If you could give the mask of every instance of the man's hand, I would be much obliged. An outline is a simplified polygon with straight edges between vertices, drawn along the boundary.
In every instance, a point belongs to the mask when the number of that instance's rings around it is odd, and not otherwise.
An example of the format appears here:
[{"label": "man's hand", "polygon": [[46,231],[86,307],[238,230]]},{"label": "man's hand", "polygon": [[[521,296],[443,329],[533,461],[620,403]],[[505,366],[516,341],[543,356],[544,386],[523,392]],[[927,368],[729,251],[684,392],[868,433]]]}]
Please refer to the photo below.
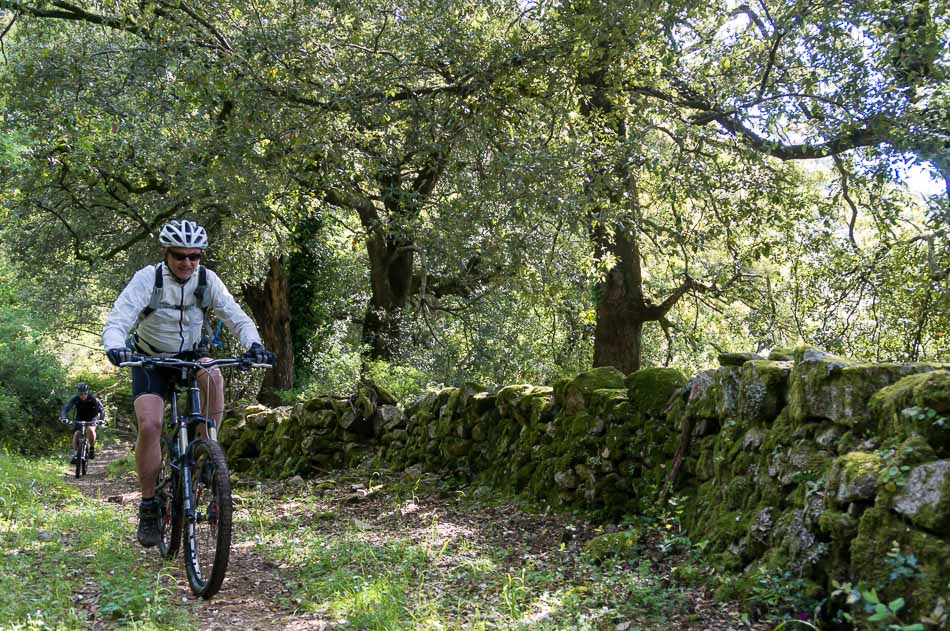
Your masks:
[{"label": "man's hand", "polygon": [[62,417],[58,420],[62,423],[65,424],[71,424],[71,422],[68,418],[64,417]]},{"label": "man's hand", "polygon": [[244,359],[256,364],[266,364],[272,366],[275,362],[275,355],[259,343],[254,342],[249,348],[242,357]]},{"label": "man's hand", "polygon": [[108,358],[111,363],[116,366],[120,366],[121,363],[133,361],[133,353],[130,349],[122,347],[115,347],[117,348],[108,349],[106,352]]}]

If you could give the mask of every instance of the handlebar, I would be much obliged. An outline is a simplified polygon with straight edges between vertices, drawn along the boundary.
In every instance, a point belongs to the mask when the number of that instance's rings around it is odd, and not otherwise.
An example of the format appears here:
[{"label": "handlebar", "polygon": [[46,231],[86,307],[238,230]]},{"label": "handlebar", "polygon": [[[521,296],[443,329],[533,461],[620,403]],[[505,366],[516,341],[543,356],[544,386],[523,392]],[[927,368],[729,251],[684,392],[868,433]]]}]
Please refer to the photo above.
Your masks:
[{"label": "handlebar", "polygon": [[84,421],[78,420],[74,421],[67,418],[60,418],[60,422],[66,425],[71,425],[78,424],[86,426],[92,425],[94,424],[98,426],[106,426],[107,424],[105,419],[97,419],[94,421]]},{"label": "handlebar", "polygon": [[120,367],[142,367],[157,366],[173,368],[182,368],[205,369],[215,367],[238,367],[242,369],[257,368],[272,368],[272,364],[258,363],[253,363],[243,357],[222,358],[204,362],[183,360],[176,358],[168,358],[134,355],[134,360],[120,363]]}]

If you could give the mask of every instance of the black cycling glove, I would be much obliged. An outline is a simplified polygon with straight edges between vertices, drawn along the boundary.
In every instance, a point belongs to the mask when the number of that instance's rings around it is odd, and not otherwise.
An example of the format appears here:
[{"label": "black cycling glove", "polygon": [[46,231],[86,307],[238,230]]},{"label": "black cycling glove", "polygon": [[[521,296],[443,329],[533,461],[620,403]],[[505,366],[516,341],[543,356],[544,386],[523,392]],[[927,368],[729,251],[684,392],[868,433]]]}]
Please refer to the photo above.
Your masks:
[{"label": "black cycling glove", "polygon": [[255,342],[248,349],[243,356],[244,359],[256,364],[267,364],[272,366],[275,362],[275,355],[266,349],[262,344]]},{"label": "black cycling glove", "polygon": [[130,349],[122,347],[115,347],[117,348],[108,349],[106,353],[109,360],[113,365],[118,366],[122,363],[127,362],[134,361],[134,354]]}]

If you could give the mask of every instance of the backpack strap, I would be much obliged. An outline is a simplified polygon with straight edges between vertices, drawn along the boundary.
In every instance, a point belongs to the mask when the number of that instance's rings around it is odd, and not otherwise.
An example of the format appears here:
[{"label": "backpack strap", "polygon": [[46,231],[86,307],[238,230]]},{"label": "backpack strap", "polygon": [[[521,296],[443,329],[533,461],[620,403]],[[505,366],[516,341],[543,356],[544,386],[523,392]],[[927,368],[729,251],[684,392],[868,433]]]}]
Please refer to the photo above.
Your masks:
[{"label": "backpack strap", "polygon": [[155,265],[155,278],[152,293],[149,304],[144,308],[140,314],[139,319],[143,320],[160,307],[163,290],[163,276],[162,263]]},{"label": "backpack strap", "polygon": [[209,312],[211,307],[211,296],[208,290],[207,271],[204,266],[200,266],[198,271],[199,273],[198,283],[194,291],[195,303],[200,307],[203,317],[203,327],[208,338],[212,333],[209,316]]},{"label": "backpack strap", "polygon": [[210,293],[206,291],[208,286],[207,277],[207,269],[202,265],[199,269],[199,275],[198,284],[193,292],[197,303],[204,313],[210,308],[211,300]]}]

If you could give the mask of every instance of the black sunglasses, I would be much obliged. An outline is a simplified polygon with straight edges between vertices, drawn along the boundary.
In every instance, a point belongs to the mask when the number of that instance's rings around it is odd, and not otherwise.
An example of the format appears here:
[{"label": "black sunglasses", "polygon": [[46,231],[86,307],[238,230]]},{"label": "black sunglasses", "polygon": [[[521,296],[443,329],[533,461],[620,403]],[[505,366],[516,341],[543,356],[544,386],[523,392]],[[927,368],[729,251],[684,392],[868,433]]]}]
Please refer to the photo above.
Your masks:
[{"label": "black sunglasses", "polygon": [[188,254],[171,251],[169,251],[169,254],[179,261],[184,261],[182,260],[188,259],[192,261],[200,261],[202,257],[202,253],[194,253]]}]

